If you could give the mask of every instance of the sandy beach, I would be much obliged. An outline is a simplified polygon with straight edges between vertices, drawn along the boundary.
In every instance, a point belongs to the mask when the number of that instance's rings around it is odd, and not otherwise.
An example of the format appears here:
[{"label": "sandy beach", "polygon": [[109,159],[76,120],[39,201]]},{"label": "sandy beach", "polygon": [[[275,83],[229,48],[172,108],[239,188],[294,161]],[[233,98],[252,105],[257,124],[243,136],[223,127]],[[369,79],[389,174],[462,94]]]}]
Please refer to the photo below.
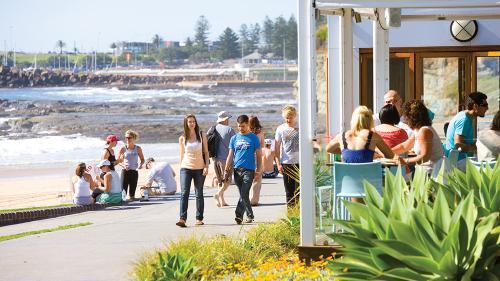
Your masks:
[{"label": "sandy beach", "polygon": [[[72,203],[72,195],[70,191],[70,178],[69,171],[70,167],[64,168],[36,168],[31,167],[27,168],[5,168],[0,171],[0,206],[0,210],[32,207],[49,206],[68,203]],[[144,185],[149,170],[141,169],[139,173],[138,187]],[[212,180],[214,176],[213,167],[210,165],[209,172],[206,178],[205,185],[206,188],[211,188]],[[179,163],[171,163],[172,167],[176,173],[177,191],[180,191],[179,178]],[[140,197],[139,188],[136,189],[136,198]]]}]

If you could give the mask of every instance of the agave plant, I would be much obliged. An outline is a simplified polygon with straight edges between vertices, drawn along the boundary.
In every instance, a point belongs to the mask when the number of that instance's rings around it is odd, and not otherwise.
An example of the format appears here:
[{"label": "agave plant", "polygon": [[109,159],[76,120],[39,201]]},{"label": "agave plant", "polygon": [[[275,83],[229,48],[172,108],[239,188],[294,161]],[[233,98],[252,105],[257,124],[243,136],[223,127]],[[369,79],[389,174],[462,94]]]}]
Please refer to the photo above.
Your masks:
[{"label": "agave plant", "polygon": [[158,252],[158,257],[159,261],[158,265],[153,274],[152,280],[158,281],[177,280],[188,280],[192,277],[198,272],[198,268],[194,264],[192,258],[187,259],[180,254],[168,254],[165,256]]},{"label": "agave plant", "polygon": [[[365,182],[366,203],[344,202],[352,217],[351,221],[336,221],[346,232],[329,235],[343,247],[344,256],[330,263],[329,268],[337,271],[341,280],[497,280],[500,268],[496,263],[499,251],[498,247],[500,228],[498,224],[499,212],[492,212],[486,216],[481,217],[473,192],[464,196],[463,200],[448,202],[444,189],[438,189],[437,194],[429,197],[433,182],[428,180],[425,172],[418,167],[409,188],[399,170],[395,176],[387,171],[382,197],[371,184]],[[484,247],[492,242],[496,243],[494,248]],[[457,202],[456,206],[449,206]]]}]

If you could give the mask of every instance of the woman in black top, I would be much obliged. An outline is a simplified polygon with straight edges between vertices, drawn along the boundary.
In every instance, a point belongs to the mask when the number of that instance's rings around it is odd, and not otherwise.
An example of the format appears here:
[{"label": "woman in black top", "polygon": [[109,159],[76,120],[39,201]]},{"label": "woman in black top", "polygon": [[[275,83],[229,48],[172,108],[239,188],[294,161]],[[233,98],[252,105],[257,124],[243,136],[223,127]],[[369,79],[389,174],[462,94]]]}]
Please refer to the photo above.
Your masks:
[{"label": "woman in black top", "polygon": [[107,146],[104,150],[102,155],[101,160],[109,160],[111,164],[110,168],[112,169],[110,170],[114,170],[114,166],[118,164],[120,162],[116,158],[114,151],[114,146],[115,148],[119,139],[116,135],[110,135],[106,138],[106,142]]},{"label": "woman in black top", "polygon": [[[109,160],[111,164],[110,168],[111,170],[115,170],[114,166],[120,163],[120,161],[116,159],[116,157],[114,151],[114,147],[116,147],[117,143],[119,140],[117,136],[115,135],[108,135],[106,139],[106,143],[107,145],[104,149],[101,159],[102,160]],[[102,192],[100,189],[96,188],[92,194],[92,196],[95,200]],[[101,179],[104,179],[105,172],[100,174]],[[105,186],[102,184],[101,182],[101,186]]]}]

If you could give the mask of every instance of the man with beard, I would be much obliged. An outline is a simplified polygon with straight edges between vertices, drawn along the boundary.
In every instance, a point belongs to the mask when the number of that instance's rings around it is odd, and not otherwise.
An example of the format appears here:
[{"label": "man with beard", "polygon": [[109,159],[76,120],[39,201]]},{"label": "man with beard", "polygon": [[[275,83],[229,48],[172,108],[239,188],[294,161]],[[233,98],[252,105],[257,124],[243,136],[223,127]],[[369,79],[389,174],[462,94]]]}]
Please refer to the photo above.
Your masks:
[{"label": "man with beard", "polygon": [[468,95],[466,103],[467,109],[458,113],[450,122],[447,130],[445,148],[445,153],[448,157],[450,151],[454,149],[460,150],[458,161],[466,158],[468,156],[472,156],[476,150],[476,146],[474,136],[474,123],[478,117],[484,117],[488,107],[487,97],[484,93],[478,92],[474,92]]}]

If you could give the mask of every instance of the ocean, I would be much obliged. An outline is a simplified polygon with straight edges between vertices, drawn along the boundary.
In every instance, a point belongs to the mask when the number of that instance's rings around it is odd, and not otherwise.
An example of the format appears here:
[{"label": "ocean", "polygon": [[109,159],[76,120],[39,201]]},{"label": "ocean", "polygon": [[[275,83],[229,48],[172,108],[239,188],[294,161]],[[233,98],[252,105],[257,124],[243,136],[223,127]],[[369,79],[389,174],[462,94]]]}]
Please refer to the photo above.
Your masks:
[{"label": "ocean", "polygon": [[[281,120],[281,115],[274,113],[267,113],[266,109],[273,110],[279,109],[286,104],[296,104],[290,89],[276,90],[269,91],[257,89],[244,91],[244,98],[241,90],[226,89],[221,91],[213,90],[161,90],[157,89],[147,90],[120,90],[116,88],[59,87],[51,88],[0,89],[0,105],[4,99],[8,102],[18,101],[49,102],[60,101],[87,105],[104,104],[114,105],[121,104],[154,104],[156,100],[173,108],[186,109],[201,108],[205,111],[197,116],[202,120],[213,120],[214,114],[220,110],[243,111],[250,111],[254,108],[260,108],[263,118]],[[55,130],[38,131],[34,137],[32,133],[26,135],[13,132],[4,126],[10,121],[26,117],[34,117],[17,114],[19,110],[14,104],[0,109],[0,166],[47,167],[65,167],[70,166],[77,162],[94,161],[100,158],[105,144],[103,139],[85,135],[81,133],[69,134],[62,134]],[[175,162],[179,159],[177,143],[143,143],[139,140],[138,144],[142,146],[145,157],[153,157],[161,161]],[[128,114],[128,120],[124,121],[139,124],[155,124],[167,122],[182,122],[184,110],[176,114],[149,115],[145,114]],[[120,142],[114,152],[118,153],[120,146],[124,144]],[[99,113],[89,113],[100,117]],[[114,118],[122,118],[118,113]],[[115,121],[110,118],[110,123]]]}]

